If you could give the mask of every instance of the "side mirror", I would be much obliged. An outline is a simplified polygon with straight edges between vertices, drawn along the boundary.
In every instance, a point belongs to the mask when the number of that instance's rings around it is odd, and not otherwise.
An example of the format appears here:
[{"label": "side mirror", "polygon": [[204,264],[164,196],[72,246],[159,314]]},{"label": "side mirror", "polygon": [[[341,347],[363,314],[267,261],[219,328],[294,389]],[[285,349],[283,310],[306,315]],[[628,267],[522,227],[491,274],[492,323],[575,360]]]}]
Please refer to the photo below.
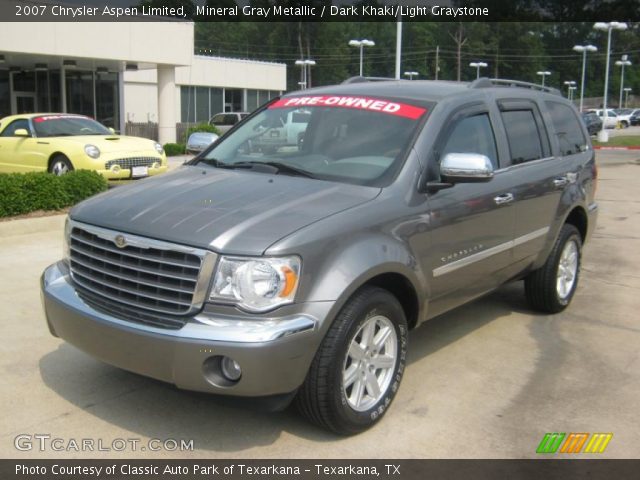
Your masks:
[{"label": "side mirror", "polygon": [[493,166],[489,158],[485,155],[473,153],[449,153],[443,159],[440,166],[441,181],[451,183],[461,183],[484,182],[491,180],[493,177]]},{"label": "side mirror", "polygon": [[16,129],[13,135],[17,137],[30,137],[30,135],[27,129]]}]

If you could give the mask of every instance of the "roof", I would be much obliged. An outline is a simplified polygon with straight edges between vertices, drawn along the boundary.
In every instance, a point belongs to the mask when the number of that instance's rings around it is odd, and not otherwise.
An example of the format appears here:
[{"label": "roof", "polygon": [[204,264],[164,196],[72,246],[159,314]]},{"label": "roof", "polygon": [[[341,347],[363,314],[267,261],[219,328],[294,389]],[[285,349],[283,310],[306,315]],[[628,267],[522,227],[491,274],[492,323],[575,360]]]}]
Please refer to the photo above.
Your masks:
[{"label": "roof", "polygon": [[398,80],[368,79],[361,77],[355,77],[341,84],[287,93],[287,96],[304,95],[331,95],[340,94],[391,97],[401,99],[435,102],[448,97],[465,93],[469,94],[483,90],[503,94],[513,88],[518,90],[510,90],[510,94],[514,93],[520,97],[531,97],[539,94],[556,95],[561,94],[556,89],[540,86],[536,84],[510,80],[481,78],[472,82],[439,81],[427,80]]},{"label": "roof", "polygon": [[436,101],[448,96],[468,90],[469,83],[446,81],[412,80],[392,80],[388,81],[364,81],[355,83],[341,84],[323,87],[313,88],[302,91],[289,92],[286,96],[305,95],[329,95],[338,94],[379,96],[403,99],[417,99],[427,101]]}]

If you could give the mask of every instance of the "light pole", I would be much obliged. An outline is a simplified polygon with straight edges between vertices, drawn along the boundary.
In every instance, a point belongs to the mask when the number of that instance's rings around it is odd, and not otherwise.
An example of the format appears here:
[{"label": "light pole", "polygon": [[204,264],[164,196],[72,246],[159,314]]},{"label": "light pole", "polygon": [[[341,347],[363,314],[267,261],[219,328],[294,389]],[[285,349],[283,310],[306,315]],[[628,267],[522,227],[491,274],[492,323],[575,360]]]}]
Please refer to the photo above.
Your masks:
[{"label": "light pole", "polygon": [[627,24],[622,22],[596,22],[593,27],[594,29],[602,31],[607,31],[607,48],[606,61],[605,78],[603,104],[603,119],[602,128],[598,135],[598,141],[603,142],[608,142],[608,134],[605,129],[605,126],[607,118],[607,106],[608,84],[611,44],[611,38],[612,30],[627,30]]},{"label": "light pole", "polygon": [[364,46],[369,47],[375,46],[375,42],[371,40],[365,39],[360,40],[350,40],[348,44],[353,47],[359,47],[360,51],[360,76],[363,76],[363,50]]},{"label": "light pole", "polygon": [[538,75],[542,76],[542,82],[541,84],[543,88],[545,85],[545,80],[546,76],[551,75],[551,72],[549,71],[538,71],[537,74]]},{"label": "light pole", "polygon": [[629,65],[630,67],[631,63],[628,59],[628,55],[623,55],[621,60],[615,62],[616,65],[621,67],[620,93],[619,98],[619,108],[623,108],[622,105],[622,100],[624,88],[624,67]]},{"label": "light pole", "polygon": [[405,70],[404,75],[409,77],[409,80],[412,80],[413,78],[413,76],[417,76],[420,74],[416,71],[406,71]]},{"label": "light pole", "polygon": [[487,63],[483,62],[472,62],[468,65],[471,67],[476,68],[477,75],[476,78],[477,80],[479,77],[480,68],[485,68],[489,65]]},{"label": "light pole", "polygon": [[310,59],[295,60],[295,65],[300,66],[302,70],[301,69],[302,78],[301,82],[298,82],[299,85],[301,85],[301,89],[306,89],[308,82],[307,69],[317,64],[315,61]]},{"label": "light pole", "polygon": [[573,50],[583,54],[582,75],[581,84],[580,101],[580,105],[579,109],[581,113],[583,110],[584,87],[585,85],[586,60],[587,52],[597,52],[597,47],[590,45],[577,45],[573,47]]},{"label": "light pole", "polygon": [[575,87],[576,82],[572,80],[570,81],[565,81],[563,82],[566,87],[567,85],[567,97],[570,101],[571,99],[571,87]]},{"label": "light pole", "polygon": [[628,100],[629,92],[633,91],[631,90],[633,89],[629,87],[625,87],[624,90],[625,94],[625,98],[624,107],[627,108],[628,106]]},{"label": "light pole", "polygon": [[569,101],[570,99],[573,103],[574,97],[574,90],[578,89],[577,88],[576,86],[570,86],[569,89],[570,94],[569,97]]}]

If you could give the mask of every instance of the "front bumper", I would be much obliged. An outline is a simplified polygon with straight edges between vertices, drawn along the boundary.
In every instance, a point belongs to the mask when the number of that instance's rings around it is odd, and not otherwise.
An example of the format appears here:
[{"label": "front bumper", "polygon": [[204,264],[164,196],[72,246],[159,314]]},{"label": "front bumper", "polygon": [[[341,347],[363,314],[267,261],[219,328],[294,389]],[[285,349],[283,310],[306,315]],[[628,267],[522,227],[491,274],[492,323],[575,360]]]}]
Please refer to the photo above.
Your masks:
[{"label": "front bumper", "polygon": [[[320,326],[329,313],[334,302],[318,302],[295,305],[295,311],[281,317],[259,318],[233,310],[231,315],[209,313],[205,310],[191,319],[184,327],[178,330],[167,330],[121,320],[90,307],[77,295],[65,263],[59,262],[46,269],[41,278],[42,300],[50,332],[80,349],[105,362],[126,370],[171,383],[183,389],[228,395],[258,397],[286,394],[294,391],[301,385],[322,338]],[[211,357],[228,356],[237,361],[242,369],[242,376],[237,383],[230,385],[211,372]]]},{"label": "front bumper", "polygon": [[[104,177],[109,180],[127,179],[136,178],[146,178],[144,177],[132,177],[132,170],[127,168],[123,168],[118,171],[108,170],[96,170]],[[168,170],[168,166],[166,164],[156,168],[148,167],[148,176],[152,176],[164,173]]]}]

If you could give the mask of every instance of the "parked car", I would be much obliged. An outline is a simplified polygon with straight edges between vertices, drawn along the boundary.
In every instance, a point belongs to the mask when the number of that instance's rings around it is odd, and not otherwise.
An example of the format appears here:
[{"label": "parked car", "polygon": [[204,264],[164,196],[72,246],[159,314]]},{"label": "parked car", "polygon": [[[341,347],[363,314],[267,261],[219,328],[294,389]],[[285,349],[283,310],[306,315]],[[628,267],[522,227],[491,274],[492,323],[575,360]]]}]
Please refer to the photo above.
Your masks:
[{"label": "parked car", "polygon": [[[388,410],[406,372],[409,330],[432,318],[487,293],[512,280],[523,279],[528,303],[539,312],[558,313],[570,304],[578,285],[583,246],[595,228],[598,207],[594,199],[597,171],[589,136],[575,108],[557,90],[513,81],[479,79],[469,84],[426,81],[366,81],[361,76],[344,84],[290,93],[265,105],[202,155],[168,174],[88,199],[72,209],[64,231],[65,257],[45,270],[42,279],[42,297],[50,332],[107,363],[192,390],[239,397],[261,398],[273,408],[286,406],[293,398],[303,415],[320,426],[341,434],[353,434],[376,424]],[[302,108],[310,112],[303,143],[267,154],[255,146],[267,123]]]},{"label": "parked car", "polygon": [[167,171],[167,160],[162,146],[154,141],[142,138],[115,135],[113,131],[92,119],[81,115],[51,113],[8,116],[0,121],[0,173],[17,172],[44,171],[59,175],[78,169],[95,170],[108,179],[138,178],[159,174]]},{"label": "parked car", "polygon": [[635,109],[632,114],[630,118],[630,123],[632,126],[636,126],[640,125],[640,109]]},{"label": "parked car", "polygon": [[589,110],[589,112],[595,113],[605,124],[605,128],[617,128],[619,120],[617,114],[611,109],[607,109],[607,116],[605,121],[602,109]]},{"label": "parked car", "polygon": [[214,126],[217,128],[221,135],[225,133],[229,130],[236,124],[250,114],[247,112],[228,112],[224,113],[219,113],[211,117],[209,124]]},{"label": "parked car", "polygon": [[617,109],[613,109],[616,114],[618,118],[618,122],[620,123],[621,128],[628,128],[631,124],[630,119],[633,113],[633,109],[627,108],[619,108]]},{"label": "parked car", "polygon": [[584,112],[580,115],[588,131],[589,135],[596,135],[602,128],[602,121],[598,115],[592,112]]},{"label": "parked car", "polygon": [[186,148],[187,153],[193,154],[197,154],[203,151],[220,137],[216,134],[208,132],[193,132],[189,137],[187,141]]},{"label": "parked car", "polygon": [[258,125],[258,129],[262,130],[254,145],[265,152],[274,152],[282,147],[299,145],[303,140],[305,131],[312,113],[307,109],[299,109],[293,111],[285,112],[280,116],[269,118],[268,123]]}]

